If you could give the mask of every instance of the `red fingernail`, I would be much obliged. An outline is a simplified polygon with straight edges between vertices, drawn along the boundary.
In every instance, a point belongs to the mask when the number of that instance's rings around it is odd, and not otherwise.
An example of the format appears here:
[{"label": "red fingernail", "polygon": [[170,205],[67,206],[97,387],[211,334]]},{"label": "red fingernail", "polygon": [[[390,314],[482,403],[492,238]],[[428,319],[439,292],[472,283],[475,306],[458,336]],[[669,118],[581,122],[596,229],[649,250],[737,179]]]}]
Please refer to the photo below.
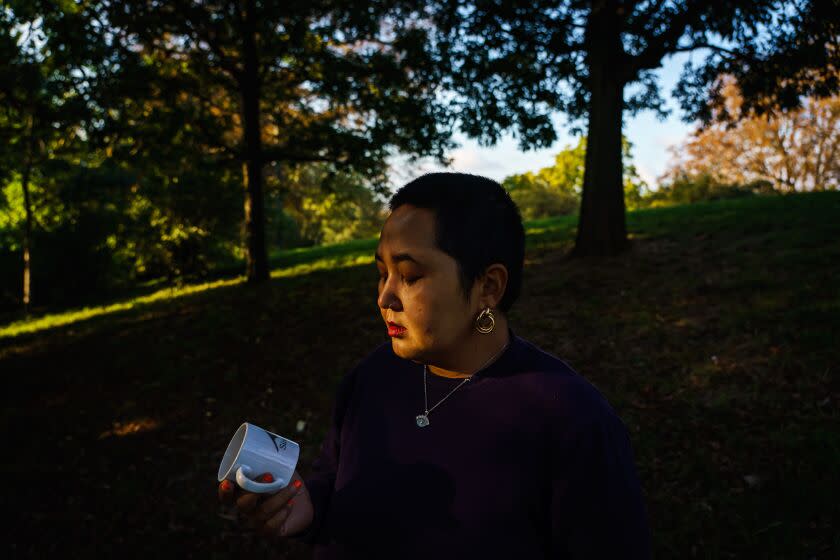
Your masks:
[{"label": "red fingernail", "polygon": [[271,473],[264,473],[261,478],[262,482],[264,482],[269,483],[274,481],[274,479]]},{"label": "red fingernail", "polygon": [[300,480],[295,480],[293,483],[294,487],[297,489],[299,489],[302,485],[302,481]]},{"label": "red fingernail", "polygon": [[222,481],[221,486],[222,490],[227,491],[231,490],[232,486],[231,482],[226,479]]}]

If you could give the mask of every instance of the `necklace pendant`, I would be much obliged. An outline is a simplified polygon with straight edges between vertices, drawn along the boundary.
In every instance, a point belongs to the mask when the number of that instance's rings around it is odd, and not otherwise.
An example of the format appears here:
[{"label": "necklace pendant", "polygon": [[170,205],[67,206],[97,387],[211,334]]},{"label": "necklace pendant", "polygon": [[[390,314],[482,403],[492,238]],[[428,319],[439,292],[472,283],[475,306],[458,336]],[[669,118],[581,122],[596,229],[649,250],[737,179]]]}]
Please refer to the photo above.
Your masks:
[{"label": "necklace pendant", "polygon": [[429,420],[427,415],[426,414],[422,414],[417,416],[416,417],[416,422],[419,427],[424,427],[429,425]]}]

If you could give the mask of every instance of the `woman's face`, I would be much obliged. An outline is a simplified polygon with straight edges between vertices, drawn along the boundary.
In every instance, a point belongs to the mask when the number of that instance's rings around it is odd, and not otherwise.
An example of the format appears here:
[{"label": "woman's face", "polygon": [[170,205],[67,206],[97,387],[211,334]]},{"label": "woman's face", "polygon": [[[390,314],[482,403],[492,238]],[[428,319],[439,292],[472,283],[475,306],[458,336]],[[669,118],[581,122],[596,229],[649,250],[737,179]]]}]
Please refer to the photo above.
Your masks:
[{"label": "woman's face", "polygon": [[456,352],[472,334],[473,321],[480,309],[477,294],[471,294],[470,302],[464,299],[459,280],[457,261],[435,246],[435,216],[431,210],[404,205],[397,208],[384,224],[376,253],[376,264],[379,270],[378,293],[378,305],[391,337],[393,350],[400,357],[420,362],[445,361],[445,356]]}]

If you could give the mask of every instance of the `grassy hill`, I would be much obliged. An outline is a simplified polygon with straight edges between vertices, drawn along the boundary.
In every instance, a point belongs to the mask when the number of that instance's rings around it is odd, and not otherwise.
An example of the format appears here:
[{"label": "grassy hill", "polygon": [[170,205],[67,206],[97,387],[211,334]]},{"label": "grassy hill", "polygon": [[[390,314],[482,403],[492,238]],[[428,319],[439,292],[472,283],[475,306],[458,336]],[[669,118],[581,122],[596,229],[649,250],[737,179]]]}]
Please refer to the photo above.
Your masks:
[{"label": "grassy hill", "polygon": [[[646,495],[657,558],[836,558],[840,553],[837,467],[840,463],[838,352],[840,348],[840,192],[723,201],[629,213],[632,251],[617,258],[565,260],[574,235],[574,217],[530,222],[523,294],[511,313],[513,330],[570,363],[605,394],[629,427]],[[269,284],[253,288],[235,279],[159,292],[136,299],[0,326],[0,370],[3,380],[3,435],[8,447],[2,466],[7,506],[15,513],[3,543],[14,556],[43,556],[61,551],[219,557],[231,556],[309,558],[308,549],[295,543],[268,544],[232,525],[217,507],[215,474],[222,451],[239,422],[247,419],[302,443],[301,471],[306,473],[324,434],[337,380],[385,336],[375,305],[374,240],[273,255],[278,268]]]}]

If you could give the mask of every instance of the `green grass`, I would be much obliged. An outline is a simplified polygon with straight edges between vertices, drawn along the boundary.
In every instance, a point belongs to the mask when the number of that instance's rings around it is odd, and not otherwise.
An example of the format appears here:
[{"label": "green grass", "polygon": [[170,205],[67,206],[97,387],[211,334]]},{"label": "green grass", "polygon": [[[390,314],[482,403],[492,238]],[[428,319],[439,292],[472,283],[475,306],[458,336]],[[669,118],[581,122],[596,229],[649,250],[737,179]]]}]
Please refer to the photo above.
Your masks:
[{"label": "green grass", "polygon": [[[575,217],[530,222],[523,293],[510,315],[516,332],[567,361],[603,392],[628,426],[648,505],[656,558],[840,558],[840,478],[838,350],[840,319],[840,193],[812,193],[793,196],[741,199],[628,213],[629,252],[615,258],[571,260],[564,257],[574,238]],[[15,457],[0,467],[8,486],[5,499],[19,512],[7,526],[15,556],[41,556],[69,550],[81,556],[108,553],[183,555],[309,558],[310,550],[294,543],[266,543],[217,516],[214,474],[222,448],[242,418],[296,438],[302,444],[301,472],[309,469],[328,424],[334,390],[340,377],[384,337],[375,304],[375,272],[371,264],[375,239],[271,255],[277,268],[270,282],[252,287],[238,278],[158,293],[72,313],[49,315],[1,327],[0,366],[4,381],[3,434]],[[27,480],[50,482],[34,486],[16,482]]]}]

